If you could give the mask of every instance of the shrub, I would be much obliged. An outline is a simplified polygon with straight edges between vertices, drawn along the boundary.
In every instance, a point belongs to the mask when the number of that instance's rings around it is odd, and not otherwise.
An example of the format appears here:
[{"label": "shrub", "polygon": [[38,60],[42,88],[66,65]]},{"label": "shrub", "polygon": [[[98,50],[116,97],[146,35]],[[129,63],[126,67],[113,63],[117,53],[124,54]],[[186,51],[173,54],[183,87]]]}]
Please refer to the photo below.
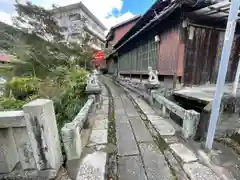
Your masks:
[{"label": "shrub", "polygon": [[57,116],[57,121],[59,129],[66,123],[67,123],[73,120],[73,119],[77,114],[80,110],[86,101],[87,99],[87,95],[86,97],[85,91],[87,76],[88,72],[84,69],[72,68],[66,75],[62,84],[61,89],[62,90],[59,96],[55,98],[54,98],[56,114]]},{"label": "shrub", "polygon": [[7,110],[18,110],[22,109],[22,106],[26,103],[25,101],[17,100],[16,99],[12,97],[8,98],[1,97],[0,100],[0,111]]},{"label": "shrub", "polygon": [[14,97],[18,100],[24,100],[28,97],[32,95],[34,95],[38,94],[39,86],[39,82],[41,81],[37,78],[33,77],[13,77],[7,84],[7,85],[10,89]]}]

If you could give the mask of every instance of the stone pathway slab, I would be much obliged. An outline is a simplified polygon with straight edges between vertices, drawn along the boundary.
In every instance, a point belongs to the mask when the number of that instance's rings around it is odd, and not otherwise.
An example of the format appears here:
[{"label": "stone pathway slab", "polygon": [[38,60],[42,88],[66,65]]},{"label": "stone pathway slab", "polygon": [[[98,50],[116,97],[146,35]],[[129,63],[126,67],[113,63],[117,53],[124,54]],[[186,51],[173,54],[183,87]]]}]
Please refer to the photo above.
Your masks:
[{"label": "stone pathway slab", "polygon": [[153,139],[147,128],[140,117],[132,119],[131,117],[130,122],[131,124],[135,135],[137,140],[137,142],[153,142]]},{"label": "stone pathway slab", "polygon": [[175,131],[176,132],[174,127],[168,122],[166,121],[168,120],[161,120],[157,121],[153,121],[152,123],[157,130],[160,135],[164,136],[168,136],[175,135]]},{"label": "stone pathway slab", "polygon": [[161,117],[155,114],[156,115],[152,114],[146,114],[148,119],[149,119],[149,121],[153,123],[156,122],[164,120],[165,119]]},{"label": "stone pathway slab", "polygon": [[118,169],[119,167],[119,180],[147,180],[147,176],[146,178],[142,162],[141,161],[140,156],[129,156],[125,157],[120,157],[119,160],[119,164]]},{"label": "stone pathway slab", "polygon": [[168,161],[171,165],[171,166],[173,169],[177,178],[179,179],[177,180],[189,180],[189,177],[188,179],[187,175],[180,164],[178,162],[171,152],[169,150],[165,150],[164,153],[165,157],[169,160]]},{"label": "stone pathway slab", "polygon": [[181,143],[174,143],[176,144],[171,144],[170,147],[173,152],[185,163],[192,162],[192,161],[196,161],[197,159],[197,158],[194,153],[183,144]]},{"label": "stone pathway slab", "polygon": [[172,180],[173,178],[173,177],[166,161],[164,156],[161,152],[156,146],[155,144],[151,143],[141,143],[140,145],[140,149],[145,167],[147,175],[149,180]]},{"label": "stone pathway slab", "polygon": [[95,130],[101,130],[108,129],[108,119],[103,119],[101,120],[95,120],[93,128]]},{"label": "stone pathway slab", "polygon": [[107,154],[104,152],[94,152],[93,154],[89,154],[85,157],[84,158],[80,167],[76,180],[104,180],[106,160]]},{"label": "stone pathway slab", "polygon": [[197,162],[193,162],[195,163],[188,163],[183,165],[183,167],[185,171],[189,176],[191,179],[192,180],[220,180],[220,179],[212,170],[205,166]]},{"label": "stone pathway slab", "polygon": [[104,144],[107,144],[107,135],[108,137],[107,129],[105,130],[93,130],[91,134],[88,146],[92,146]]},{"label": "stone pathway slab", "polygon": [[136,142],[134,138],[133,133],[131,127],[129,123],[121,123],[119,127],[116,127],[117,144],[118,148],[118,155],[122,156],[129,155],[134,155],[139,154],[139,153]]}]

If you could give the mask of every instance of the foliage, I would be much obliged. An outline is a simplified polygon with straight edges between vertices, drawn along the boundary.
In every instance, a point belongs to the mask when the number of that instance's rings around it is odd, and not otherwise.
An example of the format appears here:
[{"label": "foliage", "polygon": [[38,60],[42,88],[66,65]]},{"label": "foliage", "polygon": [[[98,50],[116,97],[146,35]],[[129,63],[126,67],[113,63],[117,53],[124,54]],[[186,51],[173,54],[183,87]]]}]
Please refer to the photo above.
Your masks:
[{"label": "foliage", "polygon": [[11,90],[14,97],[18,100],[26,100],[29,96],[38,94],[39,86],[39,81],[41,81],[37,78],[31,77],[13,77],[7,84],[7,85]]},{"label": "foliage", "polygon": [[59,67],[70,68],[77,65],[91,70],[91,63],[93,52],[89,45],[90,38],[86,37],[78,40],[82,44],[65,42],[62,35],[66,28],[60,27],[54,17],[53,10],[48,10],[30,3],[23,4],[16,2],[15,7],[16,7],[17,15],[15,18],[14,23],[19,29],[0,23],[0,48],[6,50],[18,59],[18,63],[14,63],[14,67],[13,71],[15,76],[36,76],[41,78],[62,76],[56,71]]},{"label": "foliage", "polygon": [[26,4],[20,3],[17,1],[15,5],[16,10],[18,14],[18,16],[13,20],[15,20],[15,24],[22,29],[27,29],[28,32],[32,32],[37,35],[45,38],[48,39],[50,38],[51,40],[58,41],[63,40],[64,36],[63,38],[62,32],[64,31],[64,28],[59,27],[57,22],[53,15],[53,11],[50,11],[43,8],[39,6],[35,5],[30,2],[26,2]]},{"label": "foliage", "polygon": [[236,113],[240,114],[240,98],[239,96],[235,96],[237,97],[230,95],[232,94],[227,94],[229,95],[224,95],[222,99],[221,106],[221,110],[226,113]]},{"label": "foliage", "polygon": [[4,97],[0,97],[0,111],[7,110],[5,109],[10,110],[17,110],[22,109],[22,107],[25,103],[25,101],[20,100],[16,100],[16,99],[12,97],[8,98]]},{"label": "foliage", "polygon": [[61,88],[63,90],[59,96],[54,100],[55,102],[55,108],[57,116],[58,122],[58,126],[61,127],[67,122],[68,122],[72,121],[84,104],[86,102],[87,98],[84,92],[85,91],[86,83],[87,73],[84,69],[80,69],[74,68],[72,70],[67,73],[65,77],[64,82]]}]

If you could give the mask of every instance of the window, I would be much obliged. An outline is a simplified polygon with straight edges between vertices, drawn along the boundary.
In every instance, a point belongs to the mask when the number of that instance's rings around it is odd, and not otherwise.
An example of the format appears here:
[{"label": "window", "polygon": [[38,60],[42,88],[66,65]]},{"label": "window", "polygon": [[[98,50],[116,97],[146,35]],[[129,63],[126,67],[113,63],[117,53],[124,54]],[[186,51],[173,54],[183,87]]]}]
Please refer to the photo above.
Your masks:
[{"label": "window", "polygon": [[88,19],[84,16],[82,16],[81,20],[82,22],[87,23],[88,21]]},{"label": "window", "polygon": [[101,43],[101,49],[104,49],[104,43]]},{"label": "window", "polygon": [[70,15],[69,16],[69,20],[72,21],[81,20],[81,15],[79,14],[72,14]]},{"label": "window", "polygon": [[71,36],[72,39],[79,39],[80,35],[80,33],[72,33]]}]

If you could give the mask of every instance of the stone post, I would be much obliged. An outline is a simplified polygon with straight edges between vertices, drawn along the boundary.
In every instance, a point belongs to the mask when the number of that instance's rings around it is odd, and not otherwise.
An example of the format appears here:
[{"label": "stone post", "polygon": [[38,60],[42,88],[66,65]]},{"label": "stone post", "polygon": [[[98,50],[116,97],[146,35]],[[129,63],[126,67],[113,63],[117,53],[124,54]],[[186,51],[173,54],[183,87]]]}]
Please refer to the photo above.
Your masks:
[{"label": "stone post", "polygon": [[200,118],[200,114],[193,110],[187,110],[184,115],[183,122],[183,126],[182,128],[183,134],[186,139],[193,138],[195,137],[196,133]]},{"label": "stone post", "polygon": [[33,154],[36,164],[37,170],[43,170],[50,169],[53,171],[50,176],[55,176],[59,169],[62,163],[62,156],[59,137],[54,109],[52,101],[47,99],[37,99],[23,106],[24,113],[26,114],[26,124],[29,135],[31,147],[32,147]]},{"label": "stone post", "polygon": [[67,160],[79,159],[81,155],[82,151],[81,135],[80,134],[79,128],[77,125],[76,127],[74,123],[68,123],[61,129],[63,142],[65,151],[67,156]]}]

